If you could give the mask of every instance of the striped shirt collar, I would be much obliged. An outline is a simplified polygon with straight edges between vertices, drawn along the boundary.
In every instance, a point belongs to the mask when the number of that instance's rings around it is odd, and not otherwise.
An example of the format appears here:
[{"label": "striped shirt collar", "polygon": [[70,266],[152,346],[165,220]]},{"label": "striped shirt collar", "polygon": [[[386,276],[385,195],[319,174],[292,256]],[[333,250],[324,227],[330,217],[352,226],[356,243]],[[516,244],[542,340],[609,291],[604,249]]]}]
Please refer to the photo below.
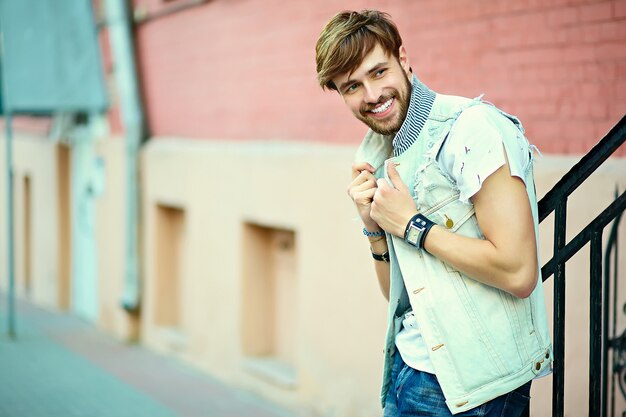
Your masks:
[{"label": "striped shirt collar", "polygon": [[413,74],[410,100],[406,118],[403,122],[400,129],[396,134],[392,142],[394,156],[400,155],[412,145],[419,135],[427,119],[433,104],[435,97],[435,93],[426,86]]}]

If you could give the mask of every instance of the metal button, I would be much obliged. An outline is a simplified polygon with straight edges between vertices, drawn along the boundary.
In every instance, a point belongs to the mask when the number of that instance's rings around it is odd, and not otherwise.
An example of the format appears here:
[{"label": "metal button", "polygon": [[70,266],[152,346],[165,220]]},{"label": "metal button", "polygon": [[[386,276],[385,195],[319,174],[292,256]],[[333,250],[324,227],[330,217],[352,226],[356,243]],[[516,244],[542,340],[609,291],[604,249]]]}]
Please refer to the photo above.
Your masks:
[{"label": "metal button", "polygon": [[550,353],[551,352],[547,351],[545,357],[547,359],[549,359],[550,355]]},{"label": "metal button", "polygon": [[445,224],[448,229],[452,228],[454,225],[454,224],[453,220],[448,217],[448,216],[444,214],[446,220]]},{"label": "metal button", "polygon": [[470,401],[466,401],[456,404],[456,407],[461,407],[467,404]]}]

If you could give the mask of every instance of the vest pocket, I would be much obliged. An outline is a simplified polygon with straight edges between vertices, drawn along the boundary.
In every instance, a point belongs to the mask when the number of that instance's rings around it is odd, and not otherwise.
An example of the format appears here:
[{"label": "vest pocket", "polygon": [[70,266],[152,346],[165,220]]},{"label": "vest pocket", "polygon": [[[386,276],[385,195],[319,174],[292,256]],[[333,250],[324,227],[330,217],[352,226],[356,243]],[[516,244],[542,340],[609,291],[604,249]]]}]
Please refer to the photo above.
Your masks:
[{"label": "vest pocket", "polygon": [[482,238],[482,234],[475,219],[475,213],[473,205],[463,203],[458,200],[458,194],[456,194],[425,211],[421,213],[432,221],[452,232],[471,237]]},{"label": "vest pocket", "polygon": [[419,211],[425,214],[436,210],[440,207],[458,198],[459,192],[455,189],[453,185],[442,173],[436,161],[430,160],[417,170],[414,177],[412,191],[411,193],[415,200]]}]

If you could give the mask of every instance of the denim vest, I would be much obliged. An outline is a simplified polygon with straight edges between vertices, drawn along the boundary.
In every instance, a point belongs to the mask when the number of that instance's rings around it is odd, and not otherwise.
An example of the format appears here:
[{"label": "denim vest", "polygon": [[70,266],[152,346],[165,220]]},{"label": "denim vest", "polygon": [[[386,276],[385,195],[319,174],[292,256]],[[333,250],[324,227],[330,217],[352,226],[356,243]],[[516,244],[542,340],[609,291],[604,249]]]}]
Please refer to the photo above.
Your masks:
[{"label": "denim vest", "polygon": [[[409,307],[413,309],[449,409],[454,414],[468,410],[515,389],[551,367],[552,353],[541,278],[530,296],[524,299],[514,297],[508,293],[476,281],[424,251],[407,244],[402,238],[387,234],[390,257],[390,292],[381,401],[383,405],[389,388],[396,334],[401,330],[403,314]],[[419,211],[433,221],[452,232],[475,238],[484,238],[478,226],[473,205],[459,200],[459,191],[453,180],[439,168],[436,157],[453,124],[466,108],[476,105],[485,106],[512,121],[518,128],[517,143],[532,152],[519,120],[480,100],[437,94],[429,116],[416,141],[402,154],[392,158],[392,137],[368,132],[357,153],[356,161],[367,161],[377,169],[376,176],[387,178],[386,164],[391,161],[398,163],[397,170],[410,191]],[[530,158],[525,174],[525,182],[534,220],[535,232],[538,237],[537,201]]]}]

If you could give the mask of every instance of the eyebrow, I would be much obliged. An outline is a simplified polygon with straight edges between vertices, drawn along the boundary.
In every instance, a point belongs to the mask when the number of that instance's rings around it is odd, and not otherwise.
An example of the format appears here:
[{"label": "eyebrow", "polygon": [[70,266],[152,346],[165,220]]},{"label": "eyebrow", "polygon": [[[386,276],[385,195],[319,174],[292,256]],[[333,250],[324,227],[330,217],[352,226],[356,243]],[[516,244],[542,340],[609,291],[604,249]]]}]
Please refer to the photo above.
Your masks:
[{"label": "eyebrow", "polygon": [[[380,68],[388,65],[388,61],[383,61],[385,62],[380,62],[373,66],[371,69],[367,71],[366,75],[369,75],[379,70]],[[350,79],[349,79],[348,80],[341,84],[339,88],[340,91],[342,91],[348,86],[356,82],[356,80]]]}]

